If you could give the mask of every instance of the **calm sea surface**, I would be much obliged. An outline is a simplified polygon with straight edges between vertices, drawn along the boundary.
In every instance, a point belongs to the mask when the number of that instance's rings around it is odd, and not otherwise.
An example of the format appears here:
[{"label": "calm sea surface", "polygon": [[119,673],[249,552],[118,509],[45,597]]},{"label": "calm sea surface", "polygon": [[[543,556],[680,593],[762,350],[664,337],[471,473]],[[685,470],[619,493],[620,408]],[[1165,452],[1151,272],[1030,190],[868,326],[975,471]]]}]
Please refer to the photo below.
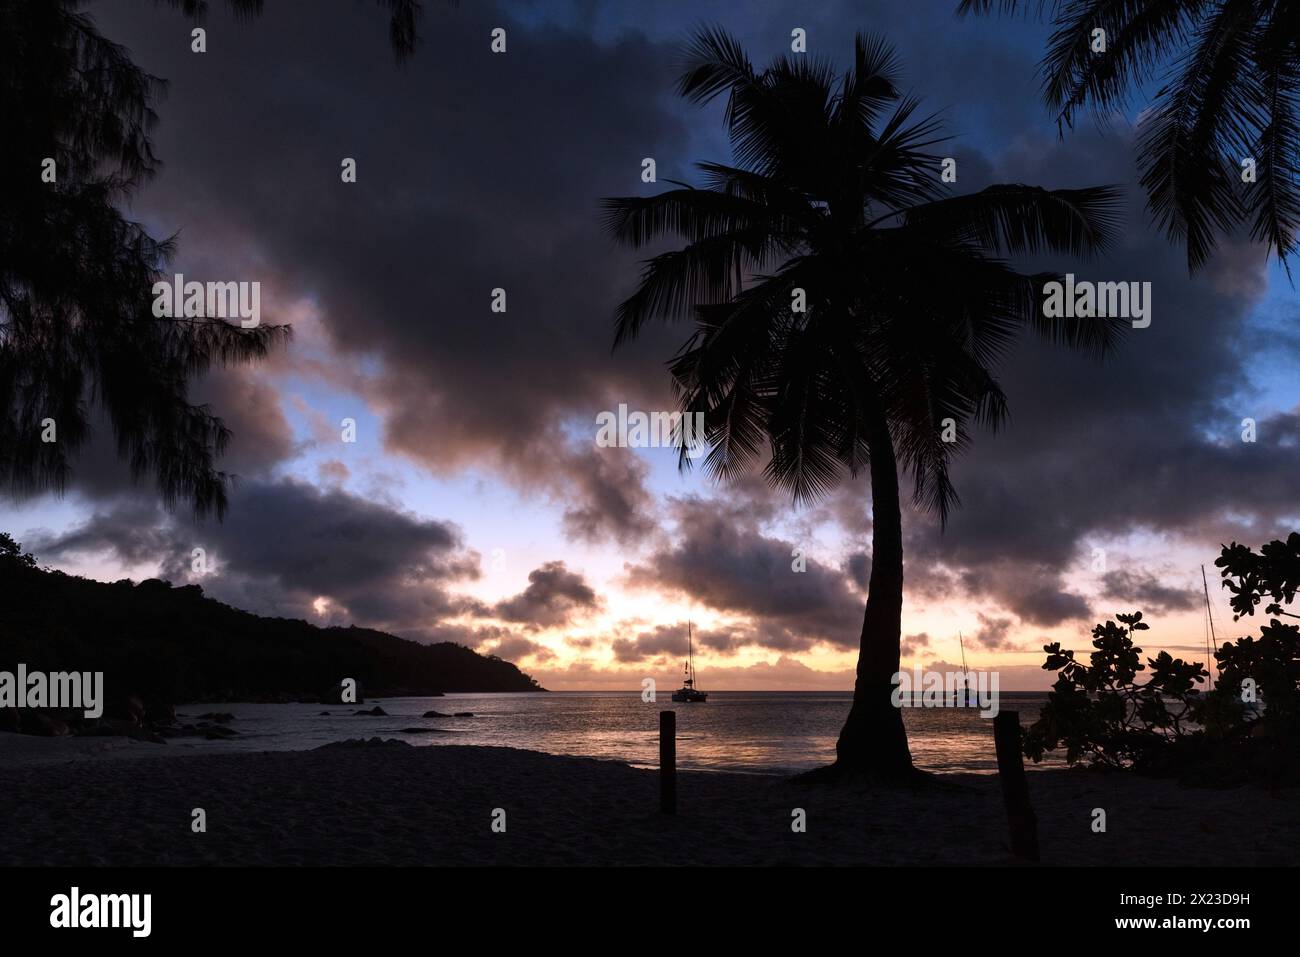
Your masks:
[{"label": "calm sea surface", "polygon": [[[833,760],[835,740],[852,701],[848,692],[711,692],[707,704],[674,704],[663,694],[655,704],[644,703],[636,692],[556,692],[524,694],[450,694],[444,697],[369,699],[361,706],[232,703],[181,706],[182,721],[191,722],[205,712],[231,712],[237,717],[228,725],[240,735],[227,741],[171,740],[168,749],[219,750],[299,750],[351,738],[379,736],[399,738],[420,746],[448,744],[506,746],[553,753],[612,759],[652,768],[658,761],[658,711],[670,708],[677,712],[679,768],[778,773],[810,768]],[[915,764],[933,771],[995,771],[992,723],[973,708],[904,708],[904,716]],[[1000,694],[1001,710],[1019,710],[1022,726],[1035,720],[1046,694],[1009,692]],[[473,718],[422,718],[425,711],[473,712]],[[389,716],[357,716],[352,712],[378,703]]]}]

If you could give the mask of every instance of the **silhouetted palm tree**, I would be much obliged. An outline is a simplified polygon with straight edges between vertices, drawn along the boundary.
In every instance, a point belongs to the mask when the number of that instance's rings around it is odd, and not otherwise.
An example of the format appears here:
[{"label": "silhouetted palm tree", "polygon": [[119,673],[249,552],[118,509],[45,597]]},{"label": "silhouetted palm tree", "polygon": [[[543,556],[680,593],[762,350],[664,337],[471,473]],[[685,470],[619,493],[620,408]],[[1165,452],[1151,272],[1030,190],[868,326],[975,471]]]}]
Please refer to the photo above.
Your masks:
[{"label": "silhouetted palm tree", "polygon": [[[913,774],[901,713],[889,701],[900,659],[903,558],[899,465],[912,473],[916,500],[945,518],[956,497],[947,471],[951,455],[965,444],[972,420],[995,428],[1005,417],[1005,398],[990,369],[1024,328],[1058,342],[1100,353],[1110,348],[1118,326],[1102,320],[1048,321],[1041,314],[1039,292],[1048,275],[1022,275],[999,257],[1045,250],[1081,255],[1105,248],[1112,230],[1116,195],[1108,188],[1051,191],[1022,185],[997,185],[971,195],[945,197],[940,158],[924,151],[937,141],[934,118],[911,120],[918,104],[898,92],[895,54],[882,40],[858,36],[853,68],[840,77],[830,64],[807,57],[781,57],[758,73],[734,39],[720,29],[702,30],[690,46],[678,92],[699,104],[728,93],[726,117],[736,164],[700,163],[706,186],[605,201],[608,230],[621,242],[638,248],[674,235],[687,244],[647,261],[638,289],[618,310],[616,344],[634,337],[650,318],[694,319],[696,329],[670,366],[683,413],[703,412],[710,448],[705,470],[724,480],[750,468],[767,449],[766,478],[801,501],[824,494],[841,476],[867,470],[871,479],[873,556],[852,709],[839,739],[833,773],[865,773],[884,780]],[[958,442],[943,442],[945,418],[957,427]],[[795,311],[798,289],[806,296],[806,312]]]},{"label": "silhouetted palm tree", "polygon": [[[1040,0],[1034,5],[1040,12],[1051,5],[1055,27],[1042,67],[1044,97],[1062,124],[1071,124],[1075,110],[1089,102],[1100,109],[1122,105],[1136,88],[1165,66],[1168,73],[1139,129],[1138,159],[1151,211],[1170,239],[1186,243],[1189,271],[1204,265],[1221,235],[1248,221],[1252,235],[1283,259],[1294,250],[1300,217],[1300,122],[1300,4],[1283,0],[1147,0],[1117,3],[1071,0]],[[960,12],[1014,11],[1031,5],[1012,0],[961,0]],[[1256,182],[1243,182],[1243,161],[1250,157],[1256,164]],[[1105,52],[1093,52],[1094,30],[1105,30]]]}]

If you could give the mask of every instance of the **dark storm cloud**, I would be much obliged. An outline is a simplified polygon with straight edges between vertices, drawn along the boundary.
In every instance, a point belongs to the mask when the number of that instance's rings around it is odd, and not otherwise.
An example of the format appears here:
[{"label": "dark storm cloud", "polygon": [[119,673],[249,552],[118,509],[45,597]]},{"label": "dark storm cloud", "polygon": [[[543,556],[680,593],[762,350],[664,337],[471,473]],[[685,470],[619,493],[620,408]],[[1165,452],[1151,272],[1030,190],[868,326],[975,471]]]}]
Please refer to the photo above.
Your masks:
[{"label": "dark storm cloud", "polygon": [[[217,462],[217,467],[238,479],[263,476],[294,452],[292,431],[281,409],[277,391],[264,377],[244,366],[215,370],[195,383],[190,396],[190,403],[206,406],[221,419],[232,435],[225,453]],[[153,476],[149,474],[136,478],[119,455],[111,422],[97,410],[92,413],[90,439],[73,462],[68,489],[92,501],[122,500],[138,504],[139,508],[148,510],[157,499]]]},{"label": "dark storm cloud", "polygon": [[295,450],[291,428],[281,409],[278,390],[265,378],[246,368],[217,370],[199,382],[194,391],[194,401],[209,406],[223,421],[232,434],[225,455],[218,461],[222,469],[237,476],[250,478],[264,476],[282,461],[290,457]]},{"label": "dark storm cloud", "polygon": [[614,639],[610,646],[617,662],[636,662],[665,655],[672,656],[676,655],[683,656],[686,649],[685,622],[668,625],[660,625],[649,631],[643,632],[631,639]]},{"label": "dark storm cloud", "polygon": [[517,634],[499,640],[489,647],[480,650],[508,661],[517,661],[526,657],[531,657],[538,662],[546,662],[556,658],[555,653],[545,646]]},{"label": "dark storm cloud", "polygon": [[[346,620],[393,631],[406,637],[421,637],[444,617],[482,610],[472,601],[449,594],[448,586],[478,577],[479,555],[464,549],[456,526],[402,513],[335,489],[324,491],[299,481],[252,482],[237,489],[226,522],[197,524],[130,506],[97,514],[65,535],[40,543],[47,556],[56,557],[75,552],[114,551],[125,561],[161,561],[164,575],[174,581],[197,581],[213,596],[255,612],[318,620],[311,603],[322,596],[346,613]],[[210,571],[198,577],[191,574],[192,550],[204,548]]]},{"label": "dark storm cloud", "polygon": [[527,587],[517,595],[498,603],[493,610],[494,615],[508,621],[527,623],[531,628],[542,628],[567,623],[577,614],[598,611],[603,603],[581,574],[569,571],[563,561],[550,561],[529,573]]},{"label": "dark storm cloud", "polygon": [[977,616],[981,626],[972,637],[975,643],[987,649],[994,650],[1001,649],[1009,645],[1008,635],[1013,624],[1013,620],[1009,618],[989,616],[979,612]]},{"label": "dark storm cloud", "polygon": [[1048,627],[1090,615],[1090,605],[1083,596],[1053,586],[1031,587],[1018,586],[1008,594],[1007,606],[1026,623]]},{"label": "dark storm cloud", "polygon": [[[733,654],[746,645],[757,644],[752,631],[738,628],[723,628],[721,629],[697,629],[694,633],[695,640],[700,647],[709,649],[723,655],[729,655]],[[680,626],[677,630],[680,635]]]},{"label": "dark storm cloud", "polygon": [[1012,553],[1010,557],[988,561],[973,568],[962,569],[959,575],[944,581],[949,592],[953,591],[952,584],[957,583],[968,595],[992,597],[1027,623],[1050,627],[1075,619],[1089,617],[1090,605],[1082,595],[1066,590],[1060,583],[1061,568],[1027,559],[1019,559]]},{"label": "dark storm cloud", "polygon": [[[1011,407],[1011,427],[997,435],[977,434],[973,449],[957,461],[952,473],[963,502],[942,536],[931,516],[912,516],[909,525],[909,582],[938,593],[957,583],[969,594],[992,598],[1027,622],[1048,626],[1090,614],[1078,584],[1061,576],[1099,538],[1152,529],[1201,543],[1210,555],[1223,535],[1256,538],[1275,532],[1296,507],[1293,476],[1300,465],[1300,452],[1283,440],[1296,424],[1293,413],[1263,419],[1260,443],[1240,442],[1239,421],[1251,408],[1226,399],[1244,384],[1250,354],[1269,345],[1247,321],[1251,305],[1263,288],[1263,260],[1258,248],[1228,247],[1207,274],[1188,279],[1182,253],[1149,229],[1141,195],[1131,188],[1120,244],[1111,255],[1092,264],[1055,264],[1083,278],[1152,282],[1153,312],[1151,328],[1130,331],[1116,355],[1101,364],[1026,339],[1000,373]],[[1121,131],[1103,135],[1082,129],[1063,141],[1029,138],[993,171],[995,178],[1053,186],[1132,181],[1132,138]]]},{"label": "dark storm cloud", "polygon": [[903,636],[901,643],[901,652],[904,657],[913,655],[930,646],[931,642],[930,636],[924,632]]},{"label": "dark storm cloud", "polygon": [[156,505],[148,502],[125,501],[113,507],[96,511],[82,524],[62,534],[30,532],[29,550],[43,561],[56,561],[71,554],[111,551],[126,565],[152,564],[173,552],[175,547],[170,529],[162,523],[163,518]]},{"label": "dark storm cloud", "polygon": [[562,520],[564,532],[570,540],[593,543],[611,540],[624,545],[635,544],[653,532],[657,526],[650,514],[654,501],[645,486],[646,465],[626,448],[593,448],[575,451],[563,461],[562,498],[573,504],[565,509]]},{"label": "dark storm cloud", "polygon": [[[684,166],[683,129],[662,105],[674,71],[670,52],[633,35],[605,47],[581,33],[524,27],[491,4],[431,5],[424,18],[425,43],[407,65],[395,68],[371,10],[350,1],[275,8],[245,25],[215,9],[208,24],[209,52],[199,59],[175,38],[184,25],[166,11],[131,23],[104,16],[106,31],[127,41],[143,66],[174,80],[156,139],[168,171],[142,198],[152,214],[195,246],[234,230],[298,293],[317,301],[333,343],[345,355],[380,358],[385,374],[369,379],[367,397],[385,412],[386,445],[440,471],[466,465],[502,464],[523,483],[569,472],[558,427],[567,415],[587,421],[617,400],[667,398],[667,378],[659,364],[684,333],[649,332],[645,353],[610,357],[613,312],[636,270],[634,257],[616,250],[599,228],[598,198],[648,190],[639,180],[641,158],[658,156],[666,169]],[[625,540],[642,532],[635,499],[619,502],[611,487],[621,477],[607,466],[571,488],[576,502],[565,523],[572,534],[587,538],[608,533]],[[509,31],[508,53],[492,54],[488,34],[497,25]],[[357,159],[358,183],[340,183],[341,158]],[[505,289],[507,312],[491,312],[492,290]]]},{"label": "dark storm cloud", "polygon": [[1104,588],[1103,597],[1147,612],[1156,611],[1186,610],[1198,606],[1202,597],[1194,588],[1174,588],[1161,583],[1155,576],[1148,573],[1120,570],[1114,570],[1105,574],[1102,580]]},{"label": "dark storm cloud", "polygon": [[866,552],[855,552],[845,560],[845,571],[857,586],[862,589],[867,589],[869,584],[871,565],[871,555]]},{"label": "dark storm cloud", "polygon": [[[660,624],[631,638],[617,638],[610,642],[610,650],[614,652],[615,662],[641,662],[647,659],[686,658],[686,621],[669,624]],[[721,655],[732,655],[746,645],[762,644],[750,628],[693,628],[692,632],[697,650],[707,649]]]},{"label": "dark storm cloud", "polygon": [[795,544],[763,534],[756,516],[745,507],[691,497],[673,501],[678,530],[671,543],[651,552],[644,561],[628,565],[627,581],[634,587],[653,590],[672,589],[718,611],[751,617],[756,622],[750,640],[765,647],[784,650],[803,650],[820,640],[841,647],[857,647],[863,606],[843,573],[806,556],[806,571],[794,571]]},{"label": "dark storm cloud", "polygon": [[[616,661],[625,663],[664,658],[685,657],[687,649],[687,621],[658,625],[647,631],[643,631],[631,639],[616,638],[610,644]],[[736,629],[696,629],[692,632],[697,649],[706,648],[723,655],[731,654],[742,645],[756,643],[750,634]]]}]

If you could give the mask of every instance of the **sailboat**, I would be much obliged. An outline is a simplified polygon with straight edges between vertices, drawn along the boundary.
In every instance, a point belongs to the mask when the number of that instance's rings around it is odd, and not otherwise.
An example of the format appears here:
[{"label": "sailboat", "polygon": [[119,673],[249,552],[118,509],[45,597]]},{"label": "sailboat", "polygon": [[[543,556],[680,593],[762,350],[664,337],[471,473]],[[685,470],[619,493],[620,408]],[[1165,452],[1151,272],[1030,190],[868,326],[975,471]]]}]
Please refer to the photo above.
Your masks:
[{"label": "sailboat", "polygon": [[693,642],[690,623],[688,619],[688,658],[685,670],[685,676],[682,688],[672,693],[671,700],[675,702],[692,703],[704,703],[707,699],[707,693],[696,689],[696,676],[693,661]]},{"label": "sailboat", "polygon": [[[1202,563],[1201,567],[1206,614],[1206,653],[1207,663],[1206,694],[1215,689],[1214,672],[1215,652],[1218,648],[1217,637],[1214,627],[1212,610],[1205,567]],[[1266,704],[1258,698],[1248,701],[1243,699],[1240,703],[1243,711],[1252,720],[1256,719],[1265,711]]]},{"label": "sailboat", "polygon": [[[964,638],[959,631],[959,643],[961,647],[962,665],[962,683],[965,688],[965,706],[978,706],[979,701],[977,683],[975,679],[968,670],[964,652]],[[961,694],[954,691],[954,698],[959,699]]]},{"label": "sailboat", "polygon": [[1201,567],[1206,614],[1206,666],[1207,678],[1206,691],[1212,690],[1213,684],[1214,652],[1217,648],[1217,636],[1215,635],[1210,597],[1208,590],[1208,583],[1204,563]]}]

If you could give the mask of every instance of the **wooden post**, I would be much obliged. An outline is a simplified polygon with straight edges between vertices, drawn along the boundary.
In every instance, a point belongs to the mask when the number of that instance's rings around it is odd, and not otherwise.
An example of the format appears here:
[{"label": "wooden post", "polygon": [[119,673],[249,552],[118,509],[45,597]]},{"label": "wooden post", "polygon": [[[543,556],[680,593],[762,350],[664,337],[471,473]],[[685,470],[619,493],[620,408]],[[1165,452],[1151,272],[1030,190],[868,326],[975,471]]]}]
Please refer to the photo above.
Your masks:
[{"label": "wooden post", "polygon": [[1009,823],[1011,851],[1017,856],[1033,861],[1039,861],[1039,851],[1036,816],[1030,802],[1021,751],[1021,733],[1018,711],[1000,711],[994,718],[994,736],[1000,782]]},{"label": "wooden post", "polygon": [[675,711],[665,710],[660,712],[660,801],[662,813],[675,815],[677,802],[676,797],[676,772]]}]

